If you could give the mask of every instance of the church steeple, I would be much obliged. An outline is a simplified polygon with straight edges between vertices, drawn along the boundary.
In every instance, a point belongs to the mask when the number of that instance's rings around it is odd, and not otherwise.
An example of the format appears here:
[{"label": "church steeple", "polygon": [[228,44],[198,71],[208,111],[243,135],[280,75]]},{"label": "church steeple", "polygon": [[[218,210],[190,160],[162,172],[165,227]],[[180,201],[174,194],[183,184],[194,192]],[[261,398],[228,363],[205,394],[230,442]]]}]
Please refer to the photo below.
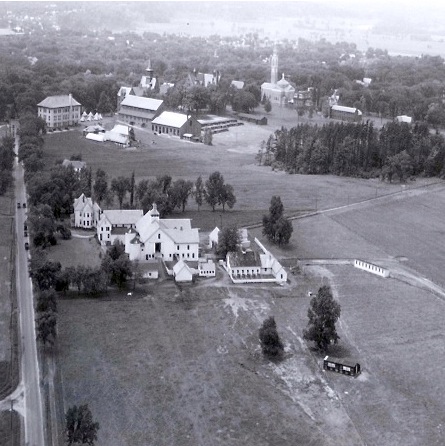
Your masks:
[{"label": "church steeple", "polygon": [[150,82],[153,78],[153,70],[151,66],[151,61],[149,58],[148,65],[148,66],[145,71],[146,71],[147,74],[146,75],[149,79]]},{"label": "church steeple", "polygon": [[278,79],[278,55],[276,46],[274,46],[274,49],[273,54],[271,58],[271,84],[276,84]]}]

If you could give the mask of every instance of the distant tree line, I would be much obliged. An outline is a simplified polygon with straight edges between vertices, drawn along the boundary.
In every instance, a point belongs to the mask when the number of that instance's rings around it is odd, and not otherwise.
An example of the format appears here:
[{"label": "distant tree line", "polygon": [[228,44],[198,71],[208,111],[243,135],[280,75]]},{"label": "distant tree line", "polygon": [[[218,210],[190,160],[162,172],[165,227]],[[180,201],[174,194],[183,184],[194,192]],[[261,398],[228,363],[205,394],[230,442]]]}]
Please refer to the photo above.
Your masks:
[{"label": "distant tree line", "polygon": [[402,182],[412,175],[441,176],[445,175],[445,140],[441,134],[431,134],[426,123],[417,123],[412,126],[406,123],[392,122],[387,123],[379,130],[375,129],[372,122],[368,121],[362,123],[337,123],[331,122],[322,126],[302,124],[290,129],[281,128],[262,143],[256,157],[259,164],[285,170],[289,173],[318,174],[332,174],[344,176],[360,176],[364,177],[379,176],[391,182],[395,177]]}]

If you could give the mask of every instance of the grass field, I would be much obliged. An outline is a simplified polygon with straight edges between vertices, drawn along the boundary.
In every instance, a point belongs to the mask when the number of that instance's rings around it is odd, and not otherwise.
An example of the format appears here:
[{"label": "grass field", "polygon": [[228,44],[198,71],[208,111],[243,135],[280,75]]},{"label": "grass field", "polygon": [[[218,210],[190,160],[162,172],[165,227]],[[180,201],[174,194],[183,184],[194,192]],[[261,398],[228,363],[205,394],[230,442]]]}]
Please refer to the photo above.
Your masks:
[{"label": "grass field", "polygon": [[[200,173],[204,177],[217,168],[234,187],[238,200],[234,212],[215,212],[190,206],[185,215],[194,219],[194,225],[208,230],[215,224],[228,224],[231,218],[249,223],[260,217],[267,208],[272,194],[280,195],[289,213],[308,208],[327,209],[340,208],[293,221],[294,233],[288,249],[270,249],[290,264],[297,258],[321,260],[319,266],[308,266],[285,287],[232,287],[220,270],[216,279],[179,290],[172,282],[155,282],[132,297],[110,295],[101,300],[62,298],[59,308],[59,363],[62,374],[65,406],[88,402],[101,425],[98,446],[143,445],[321,445],[408,445],[443,444],[444,380],[441,371],[445,363],[443,347],[445,304],[434,294],[392,278],[381,279],[355,269],[342,259],[362,258],[394,269],[407,268],[440,284],[445,282],[442,269],[444,254],[440,241],[445,229],[442,214],[445,192],[441,183],[423,189],[424,180],[404,187],[374,181],[333,177],[287,175],[254,165],[253,158],[259,143],[271,130],[246,125],[216,136],[212,148],[162,137],[149,147],[124,151],[87,142],[74,132],[48,135],[49,161],[81,152],[85,161],[94,168],[102,167],[116,175],[128,175],[134,168],[139,179],[167,173],[175,177],[195,179]],[[321,357],[305,345],[301,334],[307,323],[308,291],[314,291],[323,283],[330,283],[343,309],[339,327],[341,343],[331,351],[340,356],[355,356],[365,370],[357,380],[321,371]],[[279,364],[265,362],[260,354],[257,333],[262,320],[273,313],[286,347],[286,359]],[[70,263],[78,256],[86,262],[89,242],[83,239],[69,240]],[[52,255],[64,264],[67,245],[51,248]],[[377,197],[382,198],[351,206],[345,205]],[[261,236],[261,227],[253,230],[253,235]]]},{"label": "grass field", "polygon": [[[144,178],[151,178],[166,174],[171,175],[173,179],[182,178],[195,181],[200,174],[205,180],[215,169],[222,173],[226,182],[233,186],[237,201],[234,210],[240,211],[257,212],[260,216],[269,208],[271,196],[280,195],[286,210],[290,214],[301,210],[318,209],[341,206],[387,194],[401,191],[400,185],[383,183],[375,179],[365,180],[332,176],[304,175],[289,175],[282,172],[274,172],[268,167],[258,166],[254,159],[260,145],[278,126],[278,118],[275,117],[276,125],[260,126],[249,124],[233,128],[227,132],[214,135],[213,146],[197,144],[164,135],[154,136],[151,131],[143,129],[135,129],[136,138],[142,140],[140,149],[120,149],[115,146],[86,140],[79,131],[61,132],[50,134],[45,137],[45,160],[48,167],[53,165],[56,160],[62,160],[74,154],[81,154],[83,159],[94,172],[99,168],[105,169],[110,178],[121,176],[129,177],[135,172],[136,182]],[[283,109],[283,125],[294,125],[294,111]],[[186,210],[197,211],[196,205],[191,198]],[[413,184],[407,184],[406,188],[431,180],[419,180]],[[201,209],[208,210],[208,206],[204,205]]]},{"label": "grass field", "polygon": [[[248,444],[271,445],[307,444],[320,445],[359,444],[359,437],[345,412],[332,395],[325,393],[326,384],[312,358],[291,332],[300,330],[302,311],[308,304],[307,289],[314,284],[302,280],[300,285],[290,290],[267,287],[239,288],[222,286],[193,288],[190,296],[183,296],[171,282],[152,289],[142,299],[126,301],[123,307],[121,301],[70,300],[61,302],[60,309],[59,349],[63,372],[66,405],[88,401],[101,425],[98,445],[207,445],[214,444],[235,445]],[[274,313],[287,347],[287,360],[277,365],[263,361],[256,336],[262,320]]]}]

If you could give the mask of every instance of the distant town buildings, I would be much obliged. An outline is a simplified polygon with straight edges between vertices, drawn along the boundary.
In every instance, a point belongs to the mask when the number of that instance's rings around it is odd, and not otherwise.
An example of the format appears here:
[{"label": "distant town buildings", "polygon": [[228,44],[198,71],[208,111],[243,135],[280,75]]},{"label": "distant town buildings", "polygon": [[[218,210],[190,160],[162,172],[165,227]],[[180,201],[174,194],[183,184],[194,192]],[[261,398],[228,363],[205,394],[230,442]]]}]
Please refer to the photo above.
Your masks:
[{"label": "distant town buildings", "polygon": [[37,105],[38,109],[38,116],[45,120],[46,124],[49,129],[70,127],[79,123],[81,116],[82,105],[74,99],[70,93],[69,95],[49,96]]}]

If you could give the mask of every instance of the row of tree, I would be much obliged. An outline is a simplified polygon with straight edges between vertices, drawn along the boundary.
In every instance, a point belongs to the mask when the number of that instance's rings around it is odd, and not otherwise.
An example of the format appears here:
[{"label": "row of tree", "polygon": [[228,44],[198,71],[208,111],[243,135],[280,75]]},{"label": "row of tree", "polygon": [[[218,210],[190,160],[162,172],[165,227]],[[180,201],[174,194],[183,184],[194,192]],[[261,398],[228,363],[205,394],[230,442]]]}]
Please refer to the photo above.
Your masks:
[{"label": "row of tree", "polygon": [[[308,311],[308,323],[307,327],[303,332],[303,338],[308,341],[313,342],[320,351],[326,352],[329,347],[332,343],[336,344],[340,338],[336,330],[335,325],[341,314],[341,308],[339,304],[333,297],[331,287],[324,285],[318,289],[318,294],[312,297]],[[259,330],[259,338],[263,354],[268,357],[274,359],[281,359],[284,352],[284,345],[278,333],[275,318],[272,316],[263,321],[262,325]]]},{"label": "row of tree", "polygon": [[14,161],[14,138],[6,136],[1,139],[0,146],[0,195],[3,195],[9,188],[12,184],[13,180],[12,173]]},{"label": "row of tree", "polygon": [[337,123],[331,122],[322,126],[302,124],[290,129],[282,128],[276,131],[267,141],[263,141],[256,157],[259,164],[285,170],[290,173],[317,174],[329,174],[352,176],[382,176],[390,181],[395,177],[404,182],[410,175],[436,176],[445,174],[445,140],[441,134],[431,134],[426,123],[416,123],[413,127],[406,123],[392,122],[387,123],[379,130],[375,129],[372,122],[368,121],[362,123]]}]

